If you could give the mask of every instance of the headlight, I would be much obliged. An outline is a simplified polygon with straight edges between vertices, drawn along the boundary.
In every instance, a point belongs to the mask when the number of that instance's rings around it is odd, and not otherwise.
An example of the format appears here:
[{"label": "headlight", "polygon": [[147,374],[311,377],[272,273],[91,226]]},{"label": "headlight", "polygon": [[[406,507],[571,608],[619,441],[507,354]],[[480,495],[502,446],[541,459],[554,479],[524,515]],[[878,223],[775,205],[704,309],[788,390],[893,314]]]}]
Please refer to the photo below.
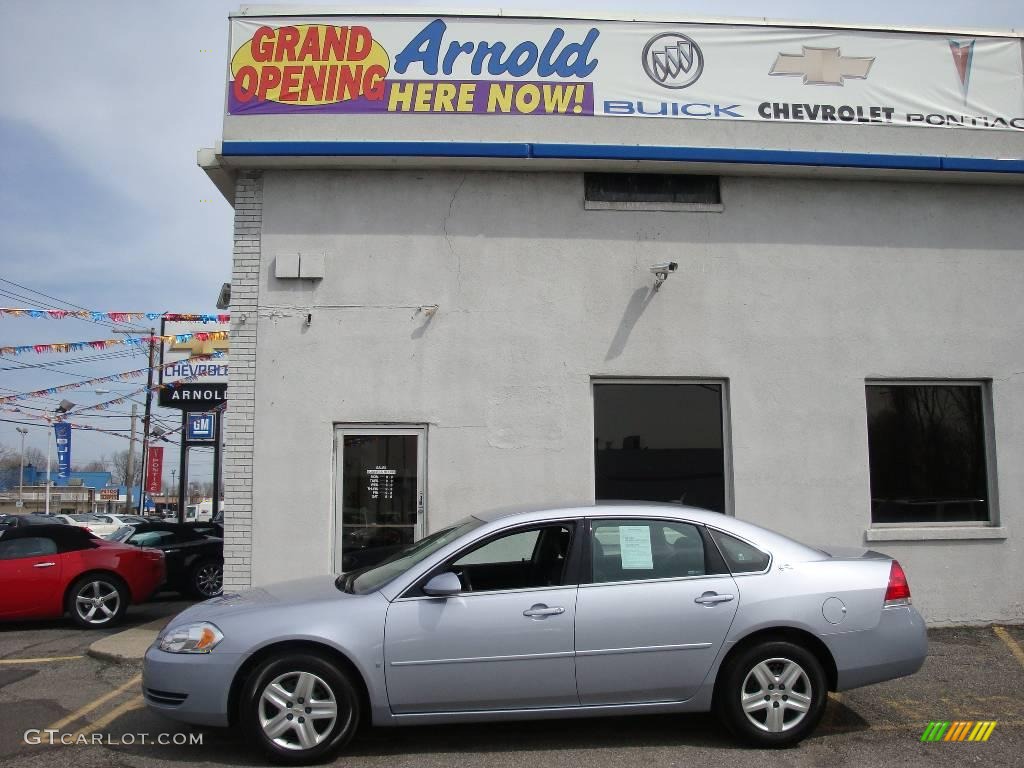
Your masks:
[{"label": "headlight", "polygon": [[175,627],[158,636],[158,648],[163,651],[171,653],[208,653],[223,640],[223,633],[214,625],[207,622],[202,622]]}]

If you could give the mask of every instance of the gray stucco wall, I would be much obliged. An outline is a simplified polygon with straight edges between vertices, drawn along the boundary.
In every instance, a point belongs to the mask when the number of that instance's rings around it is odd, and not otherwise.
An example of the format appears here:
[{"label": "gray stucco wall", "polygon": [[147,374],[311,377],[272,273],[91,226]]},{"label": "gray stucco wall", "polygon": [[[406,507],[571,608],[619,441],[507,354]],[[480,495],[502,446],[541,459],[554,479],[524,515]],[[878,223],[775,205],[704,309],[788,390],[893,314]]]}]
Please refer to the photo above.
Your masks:
[{"label": "gray stucco wall", "polygon": [[[475,510],[514,503],[554,503],[594,498],[592,376],[727,378],[735,514],[812,543],[863,544],[870,521],[864,381],[876,377],[992,379],[999,521],[1006,539],[872,543],[900,559],[908,572],[916,603],[931,623],[1024,619],[1024,556],[1019,539],[1024,503],[1024,313],[1020,242],[1024,189],[1006,187],[787,179],[723,178],[723,213],[586,211],[581,174],[418,171],[279,171],[263,175],[252,451],[251,583],[329,572],[332,563],[333,423],[390,422],[428,424],[428,525],[431,530]],[[294,252],[327,254],[327,278],[318,282],[274,279],[275,255]],[[649,264],[677,260],[680,270],[651,298]],[[228,582],[242,584],[247,562],[228,567]],[[233,378],[230,422],[241,417]],[[429,321],[417,307],[434,303],[440,308]],[[240,509],[229,481],[228,514]],[[245,436],[232,426],[228,440]]]}]

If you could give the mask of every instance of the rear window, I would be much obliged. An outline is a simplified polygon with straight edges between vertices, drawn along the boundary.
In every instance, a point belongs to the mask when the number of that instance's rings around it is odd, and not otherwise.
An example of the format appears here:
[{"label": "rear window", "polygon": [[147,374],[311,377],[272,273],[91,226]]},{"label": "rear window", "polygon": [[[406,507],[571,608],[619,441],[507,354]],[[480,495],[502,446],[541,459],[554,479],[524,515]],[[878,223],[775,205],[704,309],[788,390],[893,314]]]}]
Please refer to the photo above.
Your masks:
[{"label": "rear window", "polygon": [[724,558],[732,574],[753,573],[764,571],[768,567],[770,560],[770,555],[737,538],[714,529],[709,529]]}]

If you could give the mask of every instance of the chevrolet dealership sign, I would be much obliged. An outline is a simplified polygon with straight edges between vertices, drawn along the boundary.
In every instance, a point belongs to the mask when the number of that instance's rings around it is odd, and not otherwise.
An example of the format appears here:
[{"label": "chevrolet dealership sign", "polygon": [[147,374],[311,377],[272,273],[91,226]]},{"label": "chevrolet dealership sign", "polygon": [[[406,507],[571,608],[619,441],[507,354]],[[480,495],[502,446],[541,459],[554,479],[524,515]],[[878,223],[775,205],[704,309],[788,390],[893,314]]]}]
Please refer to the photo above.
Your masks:
[{"label": "chevrolet dealership sign", "polygon": [[159,404],[164,407],[178,408],[184,410],[208,410],[225,401],[228,375],[228,339],[196,338],[196,331],[228,331],[227,324],[208,323],[200,325],[194,322],[165,322],[162,332],[165,339],[161,353]]},{"label": "chevrolet dealership sign", "polygon": [[1024,130],[1024,78],[1020,37],[950,36],[934,33],[793,28],[769,26],[507,18],[447,18],[384,16],[239,16],[232,18],[227,101],[228,115],[372,115],[391,120],[407,114],[446,116],[458,115],[671,118]]}]

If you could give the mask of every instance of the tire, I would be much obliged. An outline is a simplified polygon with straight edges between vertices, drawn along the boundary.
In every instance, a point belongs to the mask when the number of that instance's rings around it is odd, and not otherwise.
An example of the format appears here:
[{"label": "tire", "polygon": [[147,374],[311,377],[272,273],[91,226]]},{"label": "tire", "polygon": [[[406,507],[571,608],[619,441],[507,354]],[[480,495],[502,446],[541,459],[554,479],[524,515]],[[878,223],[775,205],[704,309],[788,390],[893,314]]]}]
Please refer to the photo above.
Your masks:
[{"label": "tire", "polygon": [[89,629],[105,628],[118,624],[124,617],[129,601],[129,590],[121,579],[111,574],[86,574],[75,581],[67,594],[65,607],[72,619],[78,626]]},{"label": "tire", "polygon": [[188,591],[192,596],[202,599],[208,599],[221,594],[223,581],[223,563],[219,561],[210,559],[201,561],[195,564],[189,574]]},{"label": "tire", "polygon": [[788,641],[776,640],[759,643],[744,651],[729,661],[719,678],[719,684],[716,688],[716,711],[728,729],[740,739],[754,746],[779,748],[795,745],[813,731],[824,713],[827,697],[827,687],[825,673],[818,659],[804,647]]},{"label": "tire", "polygon": [[[263,662],[250,675],[243,690],[240,710],[241,724],[250,739],[260,747],[274,762],[295,765],[310,764],[334,755],[351,740],[358,727],[361,716],[361,700],[356,686],[347,674],[321,655],[297,652],[285,652]],[[323,717],[306,719],[314,707],[325,713]],[[333,700],[333,720],[329,717]],[[303,690],[309,692],[304,696],[298,695]]]}]

